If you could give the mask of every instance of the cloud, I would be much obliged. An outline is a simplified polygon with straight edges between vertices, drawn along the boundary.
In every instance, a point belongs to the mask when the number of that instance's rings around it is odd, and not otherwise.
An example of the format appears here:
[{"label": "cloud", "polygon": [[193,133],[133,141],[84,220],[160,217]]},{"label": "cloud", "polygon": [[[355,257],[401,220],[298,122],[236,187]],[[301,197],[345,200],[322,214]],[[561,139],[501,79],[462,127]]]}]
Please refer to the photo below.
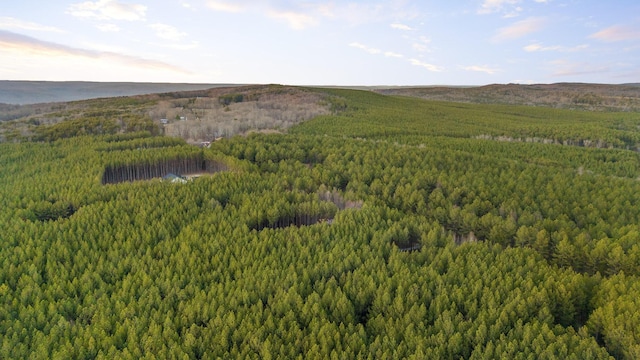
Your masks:
[{"label": "cloud", "polygon": [[523,10],[523,8],[521,7],[516,7],[512,10],[508,12],[503,15],[503,18],[511,18],[518,17],[521,13]]},{"label": "cloud", "polygon": [[99,0],[95,2],[88,1],[80,3],[71,4],[67,9],[67,13],[77,17],[88,18],[93,18],[101,20],[114,20],[137,21],[145,20],[147,7],[139,4],[132,4],[120,2],[116,0]]},{"label": "cloud", "polygon": [[100,31],[107,32],[119,32],[120,30],[120,29],[117,25],[113,24],[100,24],[96,26]]},{"label": "cloud", "polygon": [[520,38],[534,32],[541,30],[544,26],[546,22],[545,19],[537,17],[532,17],[527,19],[516,22],[509,26],[499,29],[497,33],[493,38],[493,40],[498,42]]},{"label": "cloud", "polygon": [[402,58],[405,56],[404,55],[390,51],[383,51],[379,49],[367,46],[363,44],[357,42],[353,42],[348,45],[351,47],[357,48],[362,50],[368,53],[373,55],[377,55],[381,54],[385,56],[386,57],[398,58]]},{"label": "cloud", "polygon": [[413,49],[417,51],[422,53],[430,51],[428,45],[430,44],[431,40],[425,36],[421,36],[418,40],[412,44]]},{"label": "cloud", "polygon": [[391,27],[392,28],[400,30],[407,31],[413,30],[412,28],[406,25],[398,23],[394,23],[390,25]]},{"label": "cloud", "polygon": [[215,11],[228,12],[233,13],[237,13],[245,11],[246,7],[242,5],[236,3],[224,1],[214,0],[209,0],[206,5],[211,9]]},{"label": "cloud", "polygon": [[[304,11],[306,7],[311,7],[311,5],[303,6],[303,10],[294,6],[290,6],[285,8],[276,6],[267,1],[262,3],[256,2],[249,2],[249,4],[239,4],[231,2],[218,0],[209,0],[206,5],[211,9],[215,11],[233,13],[240,13],[250,11],[256,12],[265,15],[270,18],[287,23],[292,29],[301,30],[318,24],[317,14],[312,11]],[[328,11],[326,7],[318,5],[316,9],[320,10],[320,15],[327,15]]]},{"label": "cloud", "polygon": [[477,10],[478,14],[489,14],[499,12],[508,7],[514,6],[522,1],[520,0],[485,0],[478,11]]},{"label": "cloud", "polygon": [[200,43],[197,41],[192,41],[189,43],[153,43],[150,45],[176,50],[191,50],[199,47]]},{"label": "cloud", "polygon": [[141,58],[112,52],[91,50],[76,48],[50,42],[40,40],[27,36],[7,31],[0,31],[0,47],[1,51],[12,51],[20,53],[22,55],[30,55],[34,56],[38,55],[45,56],[49,58],[77,58],[93,60],[104,60],[117,63],[131,67],[169,71],[173,72],[186,74],[188,72],[180,68],[160,61]]},{"label": "cloud", "polygon": [[0,17],[0,29],[13,29],[33,31],[54,32],[60,33],[64,33],[64,31],[58,28],[39,24],[31,22],[24,21],[10,17]]},{"label": "cloud", "polygon": [[313,17],[304,13],[299,12],[287,11],[280,11],[272,10],[267,13],[269,17],[287,22],[292,29],[300,30],[315,25],[319,22]]},{"label": "cloud", "polygon": [[612,26],[602,30],[589,36],[591,38],[607,42],[629,41],[632,40],[640,40],[640,30],[629,27],[621,26]]},{"label": "cloud", "polygon": [[357,42],[353,42],[349,44],[349,46],[363,50],[371,54],[379,54],[383,52],[380,49],[369,47],[363,44]]},{"label": "cloud", "polygon": [[[232,13],[253,13],[286,22],[292,29],[301,30],[318,24],[323,20],[340,21],[353,26],[368,23],[386,21],[393,19],[408,19],[416,16],[416,12],[408,10],[403,0],[399,1],[366,3],[331,1],[294,1],[272,0],[246,0],[242,1],[220,0],[207,0],[206,4],[208,8],[214,11]],[[391,26],[400,30],[410,30],[409,26],[394,22]]]},{"label": "cloud", "polygon": [[391,26],[399,30],[409,30],[407,25],[394,22],[400,19],[410,19],[416,17],[416,11],[411,11],[407,10],[404,0],[399,1],[375,2],[342,2],[334,1],[323,4],[313,4],[305,3],[302,7],[305,11],[324,18],[344,22],[351,26],[355,26],[370,23],[394,21]]},{"label": "cloud", "polygon": [[574,76],[579,76],[593,74],[599,74],[611,72],[608,66],[595,66],[588,63],[580,62],[581,63],[566,61],[568,60],[560,60],[552,61],[550,64],[556,68],[551,76],[565,77]]},{"label": "cloud", "polygon": [[158,23],[149,25],[149,27],[155,30],[157,36],[163,39],[171,41],[179,41],[188,34],[180,31],[176,28],[172,26],[164,24]]},{"label": "cloud", "polygon": [[470,66],[462,67],[464,70],[478,72],[483,72],[491,75],[499,71],[499,69],[491,68],[487,66],[482,65],[474,65]]},{"label": "cloud", "polygon": [[528,52],[549,51],[554,51],[559,50],[562,48],[559,46],[546,46],[546,47],[540,44],[532,44],[525,46],[523,49]]},{"label": "cloud", "polygon": [[435,72],[440,72],[444,69],[443,68],[435,65],[423,62],[417,59],[409,59],[410,63],[415,66],[419,66],[425,68],[430,71]]},{"label": "cloud", "polygon": [[543,52],[547,51],[570,52],[575,52],[586,49],[590,46],[585,44],[567,48],[567,47],[555,45],[556,46],[544,46],[538,43],[534,43],[526,46],[523,49],[528,52]]},{"label": "cloud", "polygon": [[[503,13],[503,18],[511,18],[519,16],[524,10],[519,4],[523,3],[523,0],[484,0],[477,13],[483,15],[497,13]],[[536,3],[543,4],[547,3],[551,0],[534,0]]]},{"label": "cloud", "polygon": [[384,54],[387,57],[403,58],[404,56],[404,55],[396,53],[389,51],[384,52]]},{"label": "cloud", "polygon": [[[400,58],[404,58],[404,55],[397,53],[389,51],[382,52],[382,50],[375,48],[356,42],[352,42],[348,46],[360,49],[373,55],[384,55],[385,57]],[[407,60],[411,65],[422,67],[430,71],[435,72],[440,72],[444,70],[442,67],[421,61],[421,60],[413,58]]]}]

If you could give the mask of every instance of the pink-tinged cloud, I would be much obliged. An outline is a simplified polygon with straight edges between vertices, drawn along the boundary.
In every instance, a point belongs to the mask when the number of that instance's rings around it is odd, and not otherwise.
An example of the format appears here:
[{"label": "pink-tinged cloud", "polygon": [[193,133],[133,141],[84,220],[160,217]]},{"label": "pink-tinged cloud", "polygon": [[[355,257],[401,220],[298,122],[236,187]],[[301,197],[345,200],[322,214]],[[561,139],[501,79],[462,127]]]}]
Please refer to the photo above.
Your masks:
[{"label": "pink-tinged cloud", "polygon": [[64,31],[58,28],[54,27],[21,20],[10,17],[0,17],[0,29],[14,29],[34,31],[52,32],[63,33]]},{"label": "pink-tinged cloud", "polygon": [[533,43],[522,48],[528,52],[544,52],[548,51],[567,52],[575,52],[587,49],[589,46],[586,44],[580,45],[573,47],[566,47],[557,45],[553,46],[544,46],[538,43]]},{"label": "pink-tinged cloud", "polygon": [[498,42],[512,40],[520,38],[532,33],[536,32],[544,28],[546,22],[544,18],[533,17],[523,20],[519,21],[509,26],[499,29],[497,33],[493,38],[493,40]]},{"label": "pink-tinged cloud", "polygon": [[[298,30],[305,29],[319,24],[324,20],[345,22],[352,26],[398,18],[409,18],[416,15],[399,9],[393,4],[382,4],[378,2],[368,3],[329,1],[297,1],[253,0],[234,1],[230,0],[205,0],[206,6],[213,11],[233,13],[250,13],[257,14],[285,22],[293,29]],[[400,30],[413,30],[409,26],[398,23],[392,23],[391,27]]]},{"label": "pink-tinged cloud", "polygon": [[41,55],[52,57],[70,57],[111,61],[124,65],[144,69],[152,69],[168,71],[177,73],[188,74],[189,72],[183,69],[164,62],[136,57],[112,52],[91,50],[75,48],[63,45],[40,40],[27,36],[7,31],[0,30],[0,48],[4,51],[15,51],[25,56],[32,55]]},{"label": "pink-tinged cloud", "polygon": [[640,30],[629,27],[621,26],[613,26],[602,30],[589,36],[591,38],[603,41],[610,42],[640,40]]},{"label": "pink-tinged cloud", "polygon": [[78,17],[99,19],[100,20],[115,20],[136,21],[145,20],[147,7],[143,5],[126,3],[115,0],[99,0],[94,2],[88,1],[72,4],[68,7],[67,12],[72,15]]},{"label": "pink-tinged cloud", "polygon": [[301,30],[318,24],[317,15],[323,16],[327,16],[328,8],[320,6],[312,8],[311,10],[318,9],[319,13],[312,11],[303,11],[311,6],[302,6],[301,8],[289,9],[282,9],[267,2],[262,3],[258,2],[245,2],[243,5],[236,2],[221,0],[209,0],[206,4],[211,9],[215,11],[232,13],[251,12],[258,12],[270,18],[287,23],[290,28],[297,30]]},{"label": "pink-tinged cloud", "polygon": [[283,11],[271,10],[267,12],[268,17],[286,22],[291,28],[297,30],[301,30],[315,25],[319,22],[315,18],[307,14],[299,12],[289,11]]}]

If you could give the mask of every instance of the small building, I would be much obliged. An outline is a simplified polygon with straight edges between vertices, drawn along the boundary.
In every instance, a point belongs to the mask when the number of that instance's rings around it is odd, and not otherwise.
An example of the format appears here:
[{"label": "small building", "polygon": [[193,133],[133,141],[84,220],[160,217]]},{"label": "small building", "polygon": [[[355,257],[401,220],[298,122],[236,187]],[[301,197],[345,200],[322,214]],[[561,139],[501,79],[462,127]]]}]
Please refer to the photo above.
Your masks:
[{"label": "small building", "polygon": [[168,124],[168,119],[164,118],[163,118],[159,120],[161,121],[160,122],[163,124]]},{"label": "small building", "polygon": [[163,180],[168,181],[172,183],[180,183],[182,184],[187,183],[187,179],[182,176],[177,175],[172,173],[168,173],[167,175],[163,176]]}]

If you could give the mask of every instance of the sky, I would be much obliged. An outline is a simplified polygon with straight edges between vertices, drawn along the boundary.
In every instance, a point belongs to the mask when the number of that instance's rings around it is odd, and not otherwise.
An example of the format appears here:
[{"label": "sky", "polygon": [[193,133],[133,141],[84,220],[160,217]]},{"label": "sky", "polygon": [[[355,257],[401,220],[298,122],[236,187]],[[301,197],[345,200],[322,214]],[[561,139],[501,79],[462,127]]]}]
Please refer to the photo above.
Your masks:
[{"label": "sky", "polygon": [[0,15],[0,80],[100,81],[261,84],[370,86],[383,85],[480,85],[498,83],[553,83],[557,82],[622,83],[640,82],[640,0],[451,0],[447,1],[375,0],[315,0],[297,1],[275,0],[37,0],[2,0]]}]

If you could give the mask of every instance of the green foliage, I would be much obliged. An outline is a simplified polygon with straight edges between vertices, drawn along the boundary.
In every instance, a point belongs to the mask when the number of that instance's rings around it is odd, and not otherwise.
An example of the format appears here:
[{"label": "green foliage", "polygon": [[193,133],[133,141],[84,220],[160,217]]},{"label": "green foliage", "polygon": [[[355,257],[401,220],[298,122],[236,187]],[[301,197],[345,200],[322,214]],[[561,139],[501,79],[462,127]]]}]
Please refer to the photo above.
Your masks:
[{"label": "green foliage", "polygon": [[416,144],[423,142],[425,136],[441,136],[463,138],[484,138],[505,141],[552,143],[576,146],[633,149],[637,149],[640,144],[640,134],[636,131],[640,123],[640,115],[636,113],[604,113],[566,110],[538,107],[507,105],[468,104],[424,100],[406,97],[394,97],[363,91],[333,89],[324,91],[338,97],[335,101],[345,102],[339,107],[350,110],[337,115],[320,117],[301,125],[295,129],[295,133],[308,133],[322,135],[348,136]]},{"label": "green foliage", "polygon": [[[153,98],[149,96],[134,96],[88,100],[62,103],[39,104],[20,106],[14,115],[10,108],[5,115],[14,120],[0,123],[0,141],[23,141],[27,140],[44,141],[53,141],[57,139],[88,135],[94,135],[113,134],[125,132],[148,132],[154,135],[159,135],[160,129],[147,115],[146,108],[153,104]],[[1,119],[4,114],[0,114]]]},{"label": "green foliage", "polygon": [[[103,147],[97,149],[101,151],[116,151],[154,148],[171,147],[180,145],[184,145],[184,141],[178,138],[162,137],[153,137],[145,136],[149,133],[142,133],[140,137],[131,138],[130,140],[125,137],[121,137],[119,141],[112,141]],[[105,141],[109,141],[111,139],[104,137]],[[129,134],[137,134],[135,133],[126,133]]]},{"label": "green foliage", "polygon": [[57,220],[61,218],[66,218],[72,215],[76,210],[73,204],[59,201],[52,202],[50,201],[42,201],[33,205],[31,209],[30,208],[25,217],[31,220],[47,221],[52,220]]},{"label": "green foliage", "polygon": [[626,276],[621,273],[603,281],[593,301],[595,309],[587,324],[587,328],[590,334],[606,347],[614,357],[619,358],[632,359],[640,357],[640,316],[637,310],[640,306],[640,282],[638,278]]},{"label": "green foliage", "polygon": [[[208,150],[190,146],[179,140],[153,136],[150,129],[123,134],[121,129],[98,136],[71,136],[82,133],[62,124],[44,142],[0,143],[0,305],[1,358],[148,358],[518,358],[633,359],[639,357],[640,239],[640,172],[637,152],[625,149],[621,136],[635,140],[634,130],[607,133],[613,122],[584,112],[576,119],[556,110],[448,104],[336,90],[344,105],[338,113],[302,124],[285,135],[254,135],[217,141]],[[215,166],[217,170],[181,185],[157,180],[154,168]],[[583,140],[583,146],[503,141],[475,135],[512,136],[534,129],[545,137]],[[152,174],[145,180],[102,185],[106,171]],[[586,147],[584,140],[618,144],[616,149]]]},{"label": "green foliage", "polygon": [[239,103],[243,101],[244,99],[244,95],[242,94],[224,94],[226,95],[221,95],[218,99],[220,103],[221,104],[227,106],[233,103]]},{"label": "green foliage", "polygon": [[129,116],[121,118],[89,117],[65,121],[52,125],[35,127],[34,141],[53,141],[60,139],[86,135],[99,135],[116,134],[122,132],[132,133],[141,132],[148,132],[154,134],[159,134],[158,127],[150,119],[136,116]]}]

